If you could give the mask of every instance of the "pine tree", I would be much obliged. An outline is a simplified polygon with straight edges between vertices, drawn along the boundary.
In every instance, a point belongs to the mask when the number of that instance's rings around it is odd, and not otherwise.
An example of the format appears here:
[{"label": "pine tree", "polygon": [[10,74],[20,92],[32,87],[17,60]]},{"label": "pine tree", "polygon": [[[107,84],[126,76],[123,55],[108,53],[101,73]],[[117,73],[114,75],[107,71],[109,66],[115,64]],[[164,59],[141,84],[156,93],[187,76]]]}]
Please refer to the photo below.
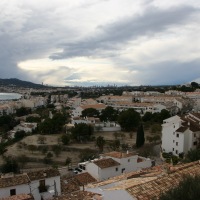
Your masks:
[{"label": "pine tree", "polygon": [[137,132],[136,143],[136,147],[138,148],[144,145],[145,140],[144,133],[143,125],[141,124],[138,128]]}]

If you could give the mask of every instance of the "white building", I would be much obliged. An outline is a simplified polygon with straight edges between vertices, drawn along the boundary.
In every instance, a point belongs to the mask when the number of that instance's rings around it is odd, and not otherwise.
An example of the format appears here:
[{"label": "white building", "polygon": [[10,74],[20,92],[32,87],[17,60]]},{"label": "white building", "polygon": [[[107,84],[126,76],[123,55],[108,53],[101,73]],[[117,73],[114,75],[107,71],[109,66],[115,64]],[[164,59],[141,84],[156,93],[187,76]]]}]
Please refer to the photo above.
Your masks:
[{"label": "white building", "polygon": [[0,181],[0,197],[3,198],[15,195],[24,194],[32,194],[35,200],[41,200],[41,198],[45,199],[45,197],[53,197],[53,195],[59,195],[61,194],[60,175],[58,171],[54,169],[49,169],[45,170],[38,171],[32,172],[30,172],[26,174],[14,175],[6,176],[1,176]]},{"label": "white building", "polygon": [[196,148],[198,143],[198,139],[200,136],[200,113],[189,113],[189,114],[182,117],[177,116],[177,115],[167,119],[163,121],[162,128],[162,151],[165,152],[171,152],[175,155],[179,155],[180,153],[184,153],[186,154],[190,149],[194,149]]},{"label": "white building", "polygon": [[100,114],[102,110],[106,108],[106,105],[104,104],[92,104],[90,105],[83,105],[79,106],[72,111],[72,115],[75,117],[78,117],[82,115],[82,111],[89,108],[93,108],[99,111]]},{"label": "white building", "polygon": [[28,132],[31,133],[35,128],[36,130],[37,124],[37,123],[22,122],[20,124],[15,127],[14,128],[15,131],[25,131],[27,134]]},{"label": "white building", "polygon": [[151,160],[147,158],[144,158],[132,153],[126,152],[128,153],[115,152],[111,152],[109,153],[103,154],[101,158],[100,159],[96,159],[82,163],[79,163],[79,166],[83,169],[84,169],[96,179],[99,180],[103,180],[107,179],[111,177],[117,176],[126,172],[136,171],[141,169],[143,168],[147,168],[152,166]]}]

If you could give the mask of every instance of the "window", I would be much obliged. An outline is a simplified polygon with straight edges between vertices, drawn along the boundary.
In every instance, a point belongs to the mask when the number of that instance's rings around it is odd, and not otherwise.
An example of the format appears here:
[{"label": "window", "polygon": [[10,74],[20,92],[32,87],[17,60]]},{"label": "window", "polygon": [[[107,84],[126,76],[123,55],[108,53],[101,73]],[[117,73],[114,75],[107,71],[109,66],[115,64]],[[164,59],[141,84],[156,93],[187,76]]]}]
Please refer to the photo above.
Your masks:
[{"label": "window", "polygon": [[10,196],[16,195],[16,189],[11,189],[10,192]]},{"label": "window", "polygon": [[39,187],[38,188],[40,193],[45,192],[47,192],[47,189],[45,185],[45,180],[40,180],[39,183]]},{"label": "window", "polygon": [[130,159],[128,159],[128,162],[130,162]]},{"label": "window", "polygon": [[174,152],[174,147],[173,150]]},{"label": "window", "polygon": [[176,150],[176,154],[178,154],[178,150]]},{"label": "window", "polygon": [[178,146],[178,142],[176,142],[176,146]]},{"label": "window", "polygon": [[173,144],[175,141],[176,140],[173,140]]},{"label": "window", "polygon": [[174,127],[175,129],[175,124]]},{"label": "window", "polygon": [[114,170],[118,171],[118,167]]},{"label": "window", "polygon": [[179,137],[179,134],[176,134],[176,137]]},{"label": "window", "polygon": [[193,145],[197,145],[197,141],[196,140],[193,144]]},{"label": "window", "polygon": [[122,174],[125,170],[125,168],[124,168],[121,170]]}]

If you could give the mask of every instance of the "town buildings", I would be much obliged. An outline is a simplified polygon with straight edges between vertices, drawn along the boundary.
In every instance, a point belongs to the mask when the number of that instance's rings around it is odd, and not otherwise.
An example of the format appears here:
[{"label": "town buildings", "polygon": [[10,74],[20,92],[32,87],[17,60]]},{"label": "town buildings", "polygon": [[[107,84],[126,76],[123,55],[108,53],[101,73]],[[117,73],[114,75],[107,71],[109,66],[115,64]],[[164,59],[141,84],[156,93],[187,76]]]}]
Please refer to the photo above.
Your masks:
[{"label": "town buildings", "polygon": [[105,180],[111,177],[117,176],[124,173],[128,172],[135,171],[145,168],[151,167],[153,165],[152,164],[151,160],[147,158],[141,157],[133,153],[128,152],[124,153],[120,152],[114,152],[116,151],[112,152],[111,152],[103,154],[99,159],[95,159],[87,162],[79,163],[80,168],[84,170],[90,174],[97,180]]},{"label": "town buildings", "polygon": [[169,118],[163,121],[162,128],[162,143],[161,147],[163,152],[167,152],[168,153],[170,152],[174,154],[174,155],[178,155],[182,153],[186,154],[189,150],[194,149],[196,149],[199,142],[200,134],[200,113],[190,113],[181,117],[177,115]]},{"label": "town buildings", "polygon": [[48,170],[43,170],[30,172],[22,174],[17,175],[11,174],[2,175],[0,179],[0,200],[7,197],[12,196],[23,194],[29,194],[34,198],[32,199],[37,200],[46,199],[55,196],[61,195],[60,175],[58,171],[59,170],[51,169],[46,169]]}]

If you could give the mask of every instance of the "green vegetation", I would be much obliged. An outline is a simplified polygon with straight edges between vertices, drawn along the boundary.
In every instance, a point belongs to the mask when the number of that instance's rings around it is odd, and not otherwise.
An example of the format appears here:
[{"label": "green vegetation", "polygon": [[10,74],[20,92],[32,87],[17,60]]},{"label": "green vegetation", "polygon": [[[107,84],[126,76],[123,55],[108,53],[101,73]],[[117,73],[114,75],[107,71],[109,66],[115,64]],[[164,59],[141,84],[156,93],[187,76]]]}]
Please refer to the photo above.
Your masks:
[{"label": "green vegetation", "polygon": [[100,152],[103,152],[104,146],[106,142],[104,138],[105,137],[99,136],[96,140],[96,145],[99,149]]},{"label": "green vegetation", "polygon": [[64,115],[60,113],[56,113],[53,117],[54,118],[50,119],[49,118],[43,121],[38,127],[39,132],[42,134],[53,134],[60,133],[63,129],[63,127],[66,121],[66,119],[65,115]]},{"label": "green vegetation", "polygon": [[93,108],[88,108],[82,111],[82,117],[98,117],[99,115],[99,111]]},{"label": "green vegetation", "polygon": [[135,129],[139,126],[141,119],[140,114],[133,109],[128,109],[128,110],[121,112],[118,119],[118,123],[120,124],[122,129],[126,131],[131,131]]},{"label": "green vegetation", "polygon": [[138,148],[144,145],[145,140],[144,133],[143,125],[141,124],[138,128],[136,138],[136,147]]},{"label": "green vegetation", "polygon": [[94,128],[90,125],[88,125],[84,123],[79,123],[81,124],[75,124],[75,128],[74,126],[71,130],[73,140],[74,139],[79,142],[87,141],[91,140],[91,137],[94,131]]},{"label": "green vegetation", "polygon": [[101,121],[117,121],[118,115],[119,115],[118,111],[113,108],[114,107],[109,106],[107,107],[106,108],[102,110],[100,117]]},{"label": "green vegetation", "polygon": [[181,181],[177,187],[173,188],[165,193],[166,194],[161,195],[160,200],[199,200],[200,194],[200,175],[192,177],[193,176],[188,176],[184,177],[182,181]]}]

